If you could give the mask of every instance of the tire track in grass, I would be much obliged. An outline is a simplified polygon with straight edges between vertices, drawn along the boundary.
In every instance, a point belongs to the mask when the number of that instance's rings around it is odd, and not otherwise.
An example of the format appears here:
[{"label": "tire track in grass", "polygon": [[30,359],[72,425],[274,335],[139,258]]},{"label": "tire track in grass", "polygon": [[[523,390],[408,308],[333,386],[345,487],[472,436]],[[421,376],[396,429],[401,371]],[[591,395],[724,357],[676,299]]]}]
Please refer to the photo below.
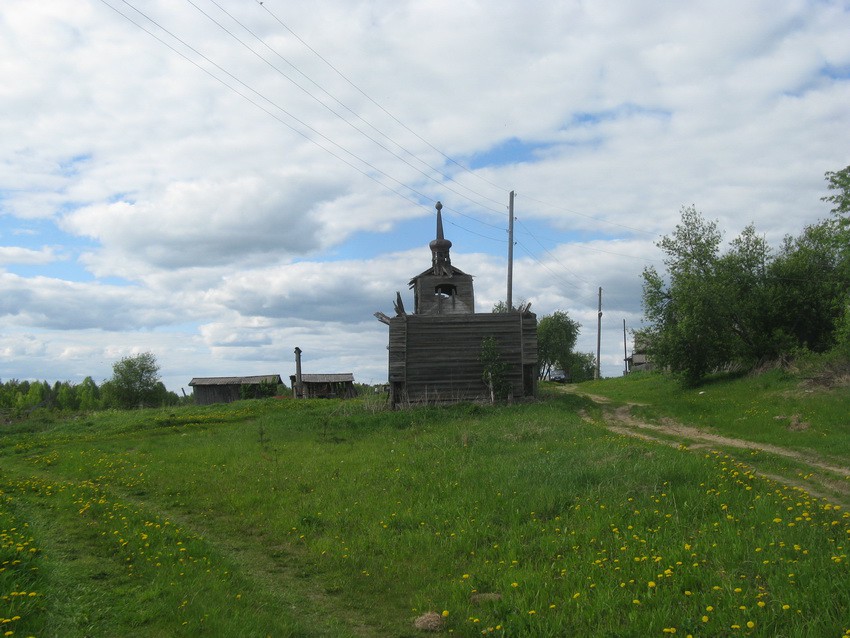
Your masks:
[{"label": "tire track in grass", "polygon": [[[46,497],[42,493],[26,499],[22,492],[18,498],[33,531],[41,540],[48,563],[45,567],[52,591],[45,596],[45,628],[49,635],[108,636],[126,634],[130,627],[155,635],[188,635],[185,628],[170,624],[174,619],[145,617],[146,598],[154,594],[140,576],[128,573],[125,559],[115,551],[112,534],[106,534],[104,522],[93,519],[68,495],[82,484],[42,469],[7,464],[4,468],[8,484],[63,485]],[[215,561],[214,566],[230,570],[239,582],[257,587],[264,604],[277,604],[280,615],[295,619],[300,626],[287,635],[303,637],[314,636],[364,637],[397,636],[399,632],[369,625],[358,610],[347,606],[321,589],[318,576],[309,569],[308,560],[287,543],[277,543],[260,533],[246,540],[245,534],[230,530],[229,519],[201,521],[190,513],[175,512],[154,501],[133,496],[114,484],[102,486],[109,494],[109,503],[143,518],[169,521],[181,530],[181,535],[207,547],[210,555],[224,557],[226,564]]]},{"label": "tire track in grass", "polygon": [[798,477],[787,474],[769,473],[759,469],[758,473],[767,478],[800,488],[815,496],[835,501],[845,507],[850,506],[850,467],[841,466],[811,454],[805,454],[799,451],[771,444],[762,443],[715,434],[690,425],[685,425],[666,417],[657,424],[649,423],[635,417],[632,413],[632,409],[641,405],[637,403],[616,404],[607,398],[582,392],[573,387],[568,387],[565,391],[583,395],[592,400],[602,411],[603,419],[601,423],[585,412],[580,415],[586,422],[603,426],[611,432],[673,447],[683,447],[693,451],[710,448],[727,448],[762,452],[789,460],[806,468],[806,480],[801,481]]}]

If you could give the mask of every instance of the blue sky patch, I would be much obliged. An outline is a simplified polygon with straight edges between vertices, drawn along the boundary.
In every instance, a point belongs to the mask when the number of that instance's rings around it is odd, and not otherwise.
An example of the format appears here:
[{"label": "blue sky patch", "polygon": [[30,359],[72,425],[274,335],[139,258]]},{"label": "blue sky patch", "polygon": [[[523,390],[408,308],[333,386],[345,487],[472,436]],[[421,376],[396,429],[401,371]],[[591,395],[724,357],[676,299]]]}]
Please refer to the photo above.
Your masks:
[{"label": "blue sky patch", "polygon": [[539,160],[539,152],[550,148],[554,144],[545,142],[524,141],[516,137],[512,137],[496,145],[485,151],[472,155],[468,160],[469,169],[476,169],[484,167],[533,162]]},{"label": "blue sky patch", "polygon": [[74,177],[78,175],[82,165],[91,161],[92,157],[91,153],[86,153],[73,156],[59,163],[59,170],[60,174],[66,177]]},{"label": "blue sky patch", "polygon": [[583,111],[575,112],[562,128],[566,130],[573,128],[585,128],[594,126],[603,122],[635,117],[647,117],[659,119],[669,119],[672,115],[671,111],[659,108],[643,106],[632,103],[624,103],[613,108],[596,111]]},{"label": "blue sky patch", "polygon": [[820,76],[835,80],[845,80],[850,79],[850,65],[837,66],[828,64],[822,67],[820,71]]}]

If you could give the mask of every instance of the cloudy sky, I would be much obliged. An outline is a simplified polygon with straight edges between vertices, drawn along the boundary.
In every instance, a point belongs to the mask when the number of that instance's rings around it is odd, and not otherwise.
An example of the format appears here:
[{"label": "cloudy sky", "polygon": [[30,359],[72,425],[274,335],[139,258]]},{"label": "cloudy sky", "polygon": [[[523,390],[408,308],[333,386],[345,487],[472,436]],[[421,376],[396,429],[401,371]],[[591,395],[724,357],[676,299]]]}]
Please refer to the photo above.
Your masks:
[{"label": "cloudy sky", "polygon": [[528,300],[539,316],[561,309],[582,324],[579,350],[595,352],[598,288],[603,288],[602,375],[618,376],[623,368],[623,320],[629,330],[641,327],[641,272],[648,265],[663,267],[655,242],[675,228],[681,207],[692,204],[733,238],[751,221],[772,245],[827,215],[823,174],[850,165],[850,3],[840,0],[553,1],[457,0],[263,0],[3,0],[0,20],[0,379],[105,380],[119,358],[148,350],[156,354],[166,386],[179,393],[193,376],[293,374],[295,346],[304,350],[304,372],[353,372],[360,383],[385,382],[387,328],[373,317],[375,310],[392,314],[396,290],[412,309],[408,280],[429,266],[435,202],[440,199],[454,265],[475,276],[477,311],[487,311],[506,295],[508,197],[516,191],[514,298]]}]

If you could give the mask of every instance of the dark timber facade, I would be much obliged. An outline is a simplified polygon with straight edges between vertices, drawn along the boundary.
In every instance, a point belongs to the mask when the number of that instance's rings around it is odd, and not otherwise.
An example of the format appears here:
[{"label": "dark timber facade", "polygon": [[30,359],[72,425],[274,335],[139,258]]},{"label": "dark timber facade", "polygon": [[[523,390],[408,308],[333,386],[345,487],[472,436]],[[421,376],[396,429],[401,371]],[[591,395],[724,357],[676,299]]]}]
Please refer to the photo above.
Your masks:
[{"label": "dark timber facade", "polygon": [[506,365],[504,379],[509,385],[509,399],[519,399],[537,395],[537,317],[526,309],[502,313],[476,313],[472,277],[452,265],[450,257],[451,242],[444,237],[441,213],[442,205],[437,202],[437,237],[430,243],[432,266],[408,282],[414,293],[414,314],[406,314],[399,294],[396,303],[396,316],[391,318],[376,312],[380,320],[389,325],[389,369],[390,401],[393,407],[406,404],[490,400],[489,388],[484,380],[484,366],[481,361],[482,346],[485,340],[492,337],[497,345],[500,361]]},{"label": "dark timber facade", "polygon": [[207,405],[217,403],[226,403],[261,395],[263,386],[272,386],[276,389],[283,382],[279,374],[243,377],[203,377],[193,378],[188,385],[193,388],[195,403],[199,405]]}]

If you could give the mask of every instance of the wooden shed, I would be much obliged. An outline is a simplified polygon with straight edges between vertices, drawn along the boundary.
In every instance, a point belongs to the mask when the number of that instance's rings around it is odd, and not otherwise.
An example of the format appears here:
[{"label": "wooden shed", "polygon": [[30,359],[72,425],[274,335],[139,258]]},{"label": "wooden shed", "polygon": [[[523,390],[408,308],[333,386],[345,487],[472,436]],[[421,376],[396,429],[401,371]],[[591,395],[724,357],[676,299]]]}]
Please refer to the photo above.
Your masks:
[{"label": "wooden shed", "polygon": [[335,373],[331,374],[302,374],[300,384],[296,375],[290,375],[294,398],[354,398],[357,393],[354,384],[354,377],[352,373]]},{"label": "wooden shed", "polygon": [[441,215],[442,204],[437,202],[437,238],[430,242],[433,266],[409,281],[414,293],[414,313],[408,315],[398,294],[396,305],[396,316],[391,318],[376,312],[378,318],[389,326],[389,367],[390,403],[394,406],[419,403],[441,403],[489,399],[490,391],[484,380],[484,365],[481,360],[484,341],[492,338],[497,346],[499,361],[505,366],[504,379],[508,386],[508,397],[513,400],[537,395],[537,318],[528,308],[502,313],[474,313],[473,277],[452,266],[450,257],[451,242],[444,237]]},{"label": "wooden shed", "polygon": [[264,389],[273,386],[276,392],[277,387],[283,383],[279,374],[269,375],[238,377],[201,377],[193,378],[188,385],[193,388],[195,403],[199,405],[205,405],[217,403],[227,403],[246,398],[264,396]]}]

